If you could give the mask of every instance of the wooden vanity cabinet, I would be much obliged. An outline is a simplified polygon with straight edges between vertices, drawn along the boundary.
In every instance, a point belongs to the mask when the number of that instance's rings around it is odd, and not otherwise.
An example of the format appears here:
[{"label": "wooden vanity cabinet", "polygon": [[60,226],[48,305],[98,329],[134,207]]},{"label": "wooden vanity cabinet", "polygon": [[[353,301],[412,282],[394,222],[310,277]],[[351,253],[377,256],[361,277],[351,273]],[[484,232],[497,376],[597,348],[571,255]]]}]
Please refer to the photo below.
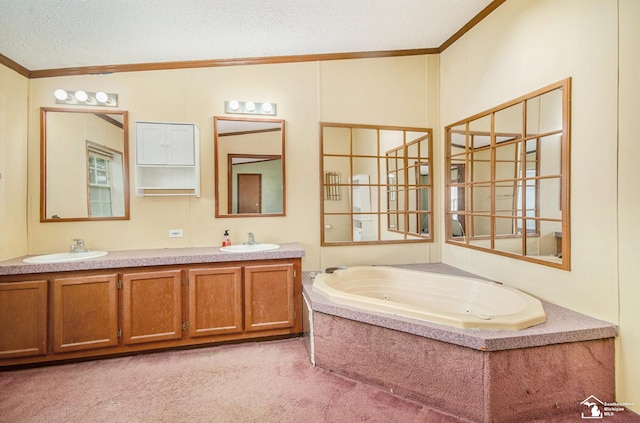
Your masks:
[{"label": "wooden vanity cabinet", "polygon": [[42,280],[7,283],[0,283],[0,360],[4,359],[45,355],[47,351],[47,280]]},{"label": "wooden vanity cabinet", "polygon": [[117,289],[118,274],[114,273],[110,274],[61,278],[52,279],[52,352],[58,353],[107,347],[113,347],[118,345],[118,312]]},{"label": "wooden vanity cabinet", "polygon": [[123,340],[125,345],[181,339],[182,335],[182,270],[164,270],[162,271],[127,273],[122,275],[122,286]]},{"label": "wooden vanity cabinet", "polygon": [[294,304],[294,266],[290,263],[285,264],[259,265],[245,266],[244,271],[245,301],[245,328],[248,332],[274,329],[293,328],[296,322],[296,310]]},{"label": "wooden vanity cabinet", "polygon": [[189,315],[188,324],[190,337],[214,336],[218,335],[239,333],[243,331],[243,318],[242,267],[232,267],[192,269],[188,271],[188,305]]},{"label": "wooden vanity cabinet", "polygon": [[290,336],[302,333],[301,259],[297,258],[281,259],[176,265],[51,273],[43,273],[30,280],[29,275],[0,277],[0,367],[24,364],[78,359],[153,350],[265,338]]}]

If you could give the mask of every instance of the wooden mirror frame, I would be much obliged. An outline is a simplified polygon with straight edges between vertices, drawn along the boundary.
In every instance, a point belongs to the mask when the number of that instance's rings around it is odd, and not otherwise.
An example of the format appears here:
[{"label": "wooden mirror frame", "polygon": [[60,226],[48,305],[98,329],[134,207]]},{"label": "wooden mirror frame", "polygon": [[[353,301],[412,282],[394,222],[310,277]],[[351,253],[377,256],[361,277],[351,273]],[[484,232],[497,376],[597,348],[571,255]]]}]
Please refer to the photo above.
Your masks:
[{"label": "wooden mirror frame", "polygon": [[[281,119],[276,119],[245,117],[214,116],[214,163],[215,185],[215,218],[224,218],[261,217],[278,217],[286,215],[286,200],[285,145],[285,120]],[[220,135],[219,130],[220,121],[228,121],[237,123],[241,125],[244,123],[248,124],[255,123],[267,125],[272,124],[279,124],[281,133],[280,142],[280,151],[282,183],[282,203],[281,212],[267,213],[232,213],[232,190],[230,189],[232,173],[231,164],[231,156],[237,156],[239,153],[233,153],[224,158],[220,157],[220,138],[226,136]],[[258,128],[254,130],[242,130],[231,133],[225,135],[236,135],[257,134],[264,132],[273,132],[274,128],[268,129],[262,129]],[[262,152],[249,151],[240,155],[247,157],[268,157],[272,158],[273,154]],[[226,193],[225,198],[226,204],[221,207],[221,189],[220,185],[224,180]],[[223,160],[228,169],[221,175],[223,171],[220,160]]]},{"label": "wooden mirror frame", "polygon": [[[46,107],[42,107],[40,113],[40,222],[94,221],[115,220],[130,220],[129,156],[129,135],[128,112],[120,110],[96,109],[54,108]],[[122,159],[123,205],[123,215],[115,216],[94,217],[90,216],[84,217],[63,217],[57,218],[51,217],[47,217],[47,191],[48,183],[47,176],[48,166],[51,166],[51,161],[47,157],[47,147],[48,143],[47,126],[47,112],[64,113],[79,113],[92,114],[97,116],[112,115],[122,115],[123,143]],[[91,140],[85,140],[86,146],[95,145]],[[102,118],[108,121],[108,116]],[[87,199],[89,202],[89,193]],[[119,126],[121,122],[117,122]]]},{"label": "wooden mirror frame", "polygon": [[[445,214],[445,243],[451,244],[570,271],[570,125],[571,77],[523,96],[445,127],[445,169],[450,169],[450,173],[445,172],[444,210]],[[542,113],[543,95],[551,99],[557,90],[561,90],[561,116]],[[541,192],[543,186],[551,192],[551,198],[546,197],[543,204]],[[537,99],[537,105],[530,119],[527,108],[528,104],[534,105]],[[513,146],[513,158],[504,155],[507,146]],[[517,121],[503,118],[510,113]],[[498,207],[511,202],[510,208]],[[541,123],[544,117],[549,124]],[[484,170],[476,172],[480,165]],[[511,226],[510,232],[504,229]]]}]

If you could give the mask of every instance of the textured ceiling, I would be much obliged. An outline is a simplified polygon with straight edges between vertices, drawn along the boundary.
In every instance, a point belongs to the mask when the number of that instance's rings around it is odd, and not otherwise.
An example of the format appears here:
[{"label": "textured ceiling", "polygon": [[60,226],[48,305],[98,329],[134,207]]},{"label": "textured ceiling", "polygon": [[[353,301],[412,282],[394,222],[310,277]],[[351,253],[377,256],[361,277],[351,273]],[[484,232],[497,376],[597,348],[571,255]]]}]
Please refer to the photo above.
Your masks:
[{"label": "textured ceiling", "polygon": [[435,48],[441,45],[489,4],[492,0],[0,0],[0,54],[30,70],[110,65],[302,55]]}]

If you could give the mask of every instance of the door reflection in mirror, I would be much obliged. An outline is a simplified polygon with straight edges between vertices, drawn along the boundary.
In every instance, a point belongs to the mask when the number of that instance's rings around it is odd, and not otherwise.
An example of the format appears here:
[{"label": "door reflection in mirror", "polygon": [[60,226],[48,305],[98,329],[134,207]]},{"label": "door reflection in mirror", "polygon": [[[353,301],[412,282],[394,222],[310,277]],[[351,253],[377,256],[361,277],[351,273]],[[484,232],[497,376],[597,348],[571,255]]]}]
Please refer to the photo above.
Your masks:
[{"label": "door reflection in mirror", "polygon": [[285,216],[285,179],[284,146],[285,138],[284,121],[277,119],[256,119],[229,117],[214,117],[215,156],[216,194],[216,217]]}]

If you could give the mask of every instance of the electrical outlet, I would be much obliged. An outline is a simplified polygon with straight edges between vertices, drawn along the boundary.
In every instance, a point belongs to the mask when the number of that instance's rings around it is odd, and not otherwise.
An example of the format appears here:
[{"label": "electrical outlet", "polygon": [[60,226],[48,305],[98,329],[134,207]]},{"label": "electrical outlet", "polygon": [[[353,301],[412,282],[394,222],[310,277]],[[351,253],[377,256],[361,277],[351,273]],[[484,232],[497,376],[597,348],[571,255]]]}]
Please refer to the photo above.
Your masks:
[{"label": "electrical outlet", "polygon": [[169,232],[169,237],[172,238],[179,238],[183,237],[183,230],[181,229],[170,229]]}]

